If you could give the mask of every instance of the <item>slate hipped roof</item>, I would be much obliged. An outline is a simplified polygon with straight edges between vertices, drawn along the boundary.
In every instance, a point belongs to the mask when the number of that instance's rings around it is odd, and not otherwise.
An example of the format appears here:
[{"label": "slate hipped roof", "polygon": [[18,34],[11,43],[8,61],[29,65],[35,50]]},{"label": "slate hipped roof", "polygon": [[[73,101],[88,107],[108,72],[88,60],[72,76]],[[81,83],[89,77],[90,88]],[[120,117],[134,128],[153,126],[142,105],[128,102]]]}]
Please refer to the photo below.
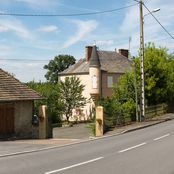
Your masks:
[{"label": "slate hipped roof", "polygon": [[89,65],[89,67],[100,67],[100,62],[99,57],[97,52],[97,48],[98,47],[94,46],[93,47],[90,60]]},{"label": "slate hipped roof", "polygon": [[[89,67],[98,64],[100,65],[101,70],[105,71],[109,73],[125,73],[126,71],[126,70],[130,69],[130,62],[128,58],[120,54],[115,51],[107,51],[97,50],[95,45],[93,48],[90,60],[87,63],[86,59],[81,59],[75,64],[71,66],[67,69],[60,73],[59,72],[60,77],[61,75],[76,74],[85,74],[89,73]],[[94,59],[95,57],[95,61]]]},{"label": "slate hipped roof", "polygon": [[35,91],[31,89],[27,86],[23,84],[18,80],[12,76],[11,75],[0,68],[0,102],[5,101],[16,101],[29,100],[42,99],[42,97]]}]

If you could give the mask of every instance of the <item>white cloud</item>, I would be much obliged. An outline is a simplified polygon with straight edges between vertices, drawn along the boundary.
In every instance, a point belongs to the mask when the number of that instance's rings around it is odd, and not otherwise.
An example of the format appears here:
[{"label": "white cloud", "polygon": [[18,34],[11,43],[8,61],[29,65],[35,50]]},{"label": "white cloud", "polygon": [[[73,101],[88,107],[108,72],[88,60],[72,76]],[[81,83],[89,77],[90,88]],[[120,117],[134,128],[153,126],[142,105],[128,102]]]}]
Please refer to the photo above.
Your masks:
[{"label": "white cloud", "polygon": [[7,32],[9,30],[6,26],[0,25],[0,32]]},{"label": "white cloud", "polygon": [[40,9],[40,7],[44,8],[46,10],[53,10],[58,4],[59,6],[59,0],[12,0],[20,3],[25,3],[27,5],[31,8],[36,9]]},{"label": "white cloud", "polygon": [[76,10],[80,11],[85,12],[83,11],[92,12],[98,12],[98,11],[90,8],[86,8],[82,7],[84,8],[74,5],[76,6],[72,5],[68,5],[64,3],[60,2],[62,3],[59,3],[59,5],[67,9],[75,10],[78,11]]},{"label": "white cloud", "polygon": [[[128,37],[126,38],[132,37],[131,47],[131,51],[136,54],[139,47],[140,38],[139,29],[140,22],[139,21],[139,9],[138,5],[129,9],[128,9],[126,13],[122,23],[120,27],[120,34],[123,38]],[[158,8],[162,9],[158,12],[153,14],[157,17],[157,18],[168,31],[170,31],[173,25],[171,21],[173,20],[174,16],[174,10],[173,6],[169,3],[164,2],[166,1],[160,0],[152,0],[154,1],[149,1],[145,2],[146,6],[151,10]],[[155,20],[151,15],[149,15],[145,17],[144,22],[144,37],[145,43],[150,41],[153,42],[158,46],[162,43],[160,42],[155,42],[155,41],[165,37],[169,37],[162,28]],[[171,43],[166,43],[166,47],[170,47]],[[144,7],[144,14],[147,14],[148,12]],[[127,41],[125,40],[128,44],[128,39]]]},{"label": "white cloud", "polygon": [[139,23],[139,10],[138,6],[134,6],[136,7],[133,7],[127,10],[125,17],[120,27],[120,32],[122,33],[126,33],[130,32],[128,33],[132,32],[131,33],[138,29]]},{"label": "white cloud", "polygon": [[98,24],[95,20],[91,20],[85,21],[77,20],[72,22],[75,23],[77,25],[77,29],[78,28],[76,33],[65,42],[63,47],[66,48],[76,43],[82,39],[95,29],[96,29]]},{"label": "white cloud", "polygon": [[31,38],[30,32],[27,29],[22,23],[22,22],[13,18],[12,20],[6,19],[0,19],[0,24],[1,22],[0,28],[0,32],[13,32],[20,37],[25,38]]},{"label": "white cloud", "polygon": [[16,78],[23,82],[27,82],[33,80],[38,81],[43,80],[41,81],[45,80],[44,77],[45,73],[46,75],[46,70],[43,69],[44,63],[30,63],[14,62],[2,61],[1,64],[4,70],[10,73],[15,75]]},{"label": "white cloud", "polygon": [[47,33],[51,32],[55,32],[59,31],[57,26],[53,25],[48,25],[50,26],[43,26],[38,29],[38,31],[45,32],[49,32]]},{"label": "white cloud", "polygon": [[99,46],[109,46],[114,44],[114,41],[112,40],[98,40],[97,42],[96,40],[96,45]]},{"label": "white cloud", "polygon": [[10,52],[11,54],[14,50],[14,48],[6,44],[2,43],[2,45],[0,42],[0,58],[7,58],[5,57],[9,55]]},{"label": "white cloud", "polygon": [[38,0],[16,0],[14,1],[26,3],[30,5],[37,5],[41,6],[44,5],[48,5],[50,1],[51,0],[42,0],[42,2],[41,2]]},{"label": "white cloud", "polygon": [[0,44],[0,52],[1,50],[0,54],[0,56],[2,52],[7,51],[7,52],[12,50],[12,47],[8,46],[9,45]]}]

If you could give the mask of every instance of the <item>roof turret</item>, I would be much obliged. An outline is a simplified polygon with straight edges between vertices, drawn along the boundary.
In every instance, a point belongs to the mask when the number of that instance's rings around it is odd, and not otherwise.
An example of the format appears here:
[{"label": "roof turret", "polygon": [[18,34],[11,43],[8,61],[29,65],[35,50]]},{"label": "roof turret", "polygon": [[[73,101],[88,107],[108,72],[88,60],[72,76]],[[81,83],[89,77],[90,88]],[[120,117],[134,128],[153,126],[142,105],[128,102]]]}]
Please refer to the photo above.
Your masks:
[{"label": "roof turret", "polygon": [[91,57],[90,60],[89,67],[100,67],[100,63],[99,58],[97,51],[97,48],[95,44],[92,49]]}]

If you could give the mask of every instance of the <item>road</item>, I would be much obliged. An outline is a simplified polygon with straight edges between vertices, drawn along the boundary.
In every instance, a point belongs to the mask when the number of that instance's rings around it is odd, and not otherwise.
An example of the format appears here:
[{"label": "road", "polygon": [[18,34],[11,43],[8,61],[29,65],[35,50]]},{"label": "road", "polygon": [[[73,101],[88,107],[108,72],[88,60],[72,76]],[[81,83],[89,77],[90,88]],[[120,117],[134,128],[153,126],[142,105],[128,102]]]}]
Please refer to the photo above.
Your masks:
[{"label": "road", "polygon": [[151,127],[131,132],[117,136],[108,137],[73,145],[37,152],[33,153],[7,157],[0,158],[0,174],[71,174],[92,174],[96,173],[107,174],[105,173],[114,174],[174,174],[174,120],[166,122]]}]

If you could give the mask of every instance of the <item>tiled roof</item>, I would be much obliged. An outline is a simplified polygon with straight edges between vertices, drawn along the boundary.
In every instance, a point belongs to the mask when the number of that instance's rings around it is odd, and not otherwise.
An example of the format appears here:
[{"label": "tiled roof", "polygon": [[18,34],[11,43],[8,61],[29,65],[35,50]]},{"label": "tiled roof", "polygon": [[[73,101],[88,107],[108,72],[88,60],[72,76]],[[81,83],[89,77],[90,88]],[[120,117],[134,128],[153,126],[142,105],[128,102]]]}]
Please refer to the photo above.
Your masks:
[{"label": "tiled roof", "polygon": [[[115,51],[97,51],[101,67],[101,71],[102,70],[112,73],[125,73],[126,70],[130,69],[130,62],[127,57],[124,56],[120,54]],[[67,69],[60,73],[59,75],[73,74],[88,73],[89,73],[89,62],[86,62],[86,59],[80,59],[77,63],[71,66]]]},{"label": "tiled roof", "polygon": [[101,69],[107,71],[107,72],[116,73],[125,73],[126,70],[130,69],[130,62],[128,58],[114,51],[98,51],[99,59],[100,59]]},{"label": "tiled roof", "polygon": [[27,100],[42,99],[40,95],[35,91],[31,89],[27,86],[19,81],[8,73],[3,70],[0,67],[0,102],[5,101],[14,101]]},{"label": "tiled roof", "polygon": [[89,71],[89,62],[85,62],[87,61],[84,59],[80,59],[78,62],[66,69],[64,71],[58,74],[64,74],[79,73],[88,73]]}]

